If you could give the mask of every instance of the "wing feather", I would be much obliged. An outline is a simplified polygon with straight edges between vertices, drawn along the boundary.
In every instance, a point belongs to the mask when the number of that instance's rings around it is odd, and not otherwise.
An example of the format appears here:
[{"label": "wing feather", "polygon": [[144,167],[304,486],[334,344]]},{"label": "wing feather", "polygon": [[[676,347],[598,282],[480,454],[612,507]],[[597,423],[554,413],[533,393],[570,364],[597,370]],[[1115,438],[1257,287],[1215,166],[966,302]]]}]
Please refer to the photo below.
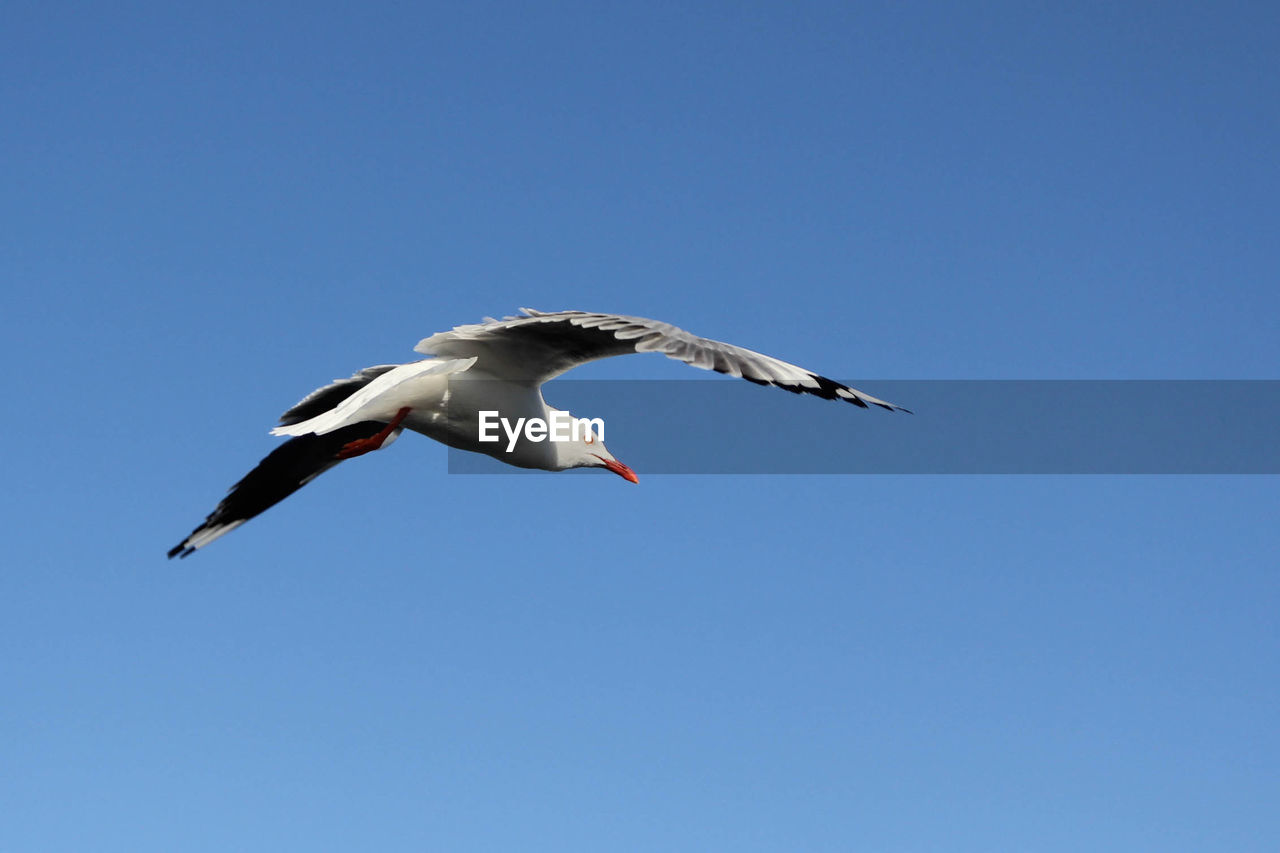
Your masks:
[{"label": "wing feather", "polygon": [[575,311],[543,312],[525,308],[520,316],[462,326],[425,338],[414,348],[420,353],[445,358],[477,358],[478,369],[539,385],[585,362],[637,352],[658,352],[692,366],[798,393],[812,394],[827,399],[840,399],[864,408],[872,404],[891,411],[910,411],[800,367],[746,348],[694,335],[670,324],[633,316]]}]

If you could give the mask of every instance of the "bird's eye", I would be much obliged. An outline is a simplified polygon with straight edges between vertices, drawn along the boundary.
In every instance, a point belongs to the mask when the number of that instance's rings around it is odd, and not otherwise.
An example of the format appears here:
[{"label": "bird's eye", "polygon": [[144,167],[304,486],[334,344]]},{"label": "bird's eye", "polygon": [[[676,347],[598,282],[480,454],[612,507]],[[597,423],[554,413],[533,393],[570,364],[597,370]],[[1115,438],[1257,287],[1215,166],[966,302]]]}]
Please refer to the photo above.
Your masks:
[{"label": "bird's eye", "polygon": [[591,433],[587,433],[585,441],[588,445],[594,444],[595,436]]}]

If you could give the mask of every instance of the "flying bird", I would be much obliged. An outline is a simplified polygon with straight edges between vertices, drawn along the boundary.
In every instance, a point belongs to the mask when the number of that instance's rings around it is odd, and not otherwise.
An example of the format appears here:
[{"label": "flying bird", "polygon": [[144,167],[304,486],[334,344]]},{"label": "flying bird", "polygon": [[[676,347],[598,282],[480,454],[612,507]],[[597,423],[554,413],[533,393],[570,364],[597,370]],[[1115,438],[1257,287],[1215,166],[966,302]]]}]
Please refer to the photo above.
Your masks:
[{"label": "flying bird", "polygon": [[455,448],[484,453],[514,466],[555,471],[584,467],[606,469],[636,484],[636,472],[613,456],[592,428],[564,430],[566,441],[531,440],[529,431],[494,441],[490,415],[497,411],[508,424],[537,419],[548,424],[564,413],[546,404],[541,385],[580,364],[635,352],[657,352],[690,365],[794,392],[894,411],[909,411],[803,368],[741,347],[699,337],[669,324],[639,317],[577,311],[541,312],[525,308],[520,316],[459,326],[421,340],[414,350],[430,357],[405,364],[372,366],[313,391],[284,413],[272,434],[291,437],[238,482],[203,523],[167,554],[185,558],[264,511],[341,462],[386,447],[407,428]]}]

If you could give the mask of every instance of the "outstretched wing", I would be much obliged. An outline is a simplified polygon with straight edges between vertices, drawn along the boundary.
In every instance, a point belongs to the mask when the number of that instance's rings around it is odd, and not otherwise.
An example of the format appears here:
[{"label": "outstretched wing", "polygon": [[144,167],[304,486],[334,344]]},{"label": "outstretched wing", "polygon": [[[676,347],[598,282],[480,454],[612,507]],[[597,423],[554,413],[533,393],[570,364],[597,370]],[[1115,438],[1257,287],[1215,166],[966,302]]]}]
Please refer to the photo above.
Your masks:
[{"label": "outstretched wing", "polygon": [[211,514],[180,543],[168,551],[168,557],[185,557],[229,532],[282,500],[340,462],[336,455],[346,443],[363,438],[369,438],[383,428],[384,423],[371,421],[356,424],[322,435],[306,435],[290,439],[275,449],[233,487]]},{"label": "outstretched wing", "polygon": [[[324,435],[307,434],[291,439],[275,449],[233,487],[211,514],[180,543],[168,552],[169,557],[186,557],[279,502],[340,462],[336,455],[348,442],[373,436],[385,426],[383,421],[370,420],[348,424]],[[338,379],[306,396],[281,416],[281,425],[297,424],[333,410],[381,376],[395,369],[398,365],[380,365],[363,369],[349,378]],[[400,435],[398,429],[383,443],[384,447]]]},{"label": "outstretched wing", "polygon": [[458,327],[423,339],[415,348],[419,353],[452,358],[478,358],[478,368],[490,373],[540,384],[588,361],[638,352],[657,352],[690,365],[798,393],[812,394],[827,399],[840,399],[864,408],[872,404],[888,410],[910,411],[902,407],[871,396],[809,370],[748,349],[694,335],[668,323],[624,315],[570,311],[546,313],[525,308],[522,316]]}]

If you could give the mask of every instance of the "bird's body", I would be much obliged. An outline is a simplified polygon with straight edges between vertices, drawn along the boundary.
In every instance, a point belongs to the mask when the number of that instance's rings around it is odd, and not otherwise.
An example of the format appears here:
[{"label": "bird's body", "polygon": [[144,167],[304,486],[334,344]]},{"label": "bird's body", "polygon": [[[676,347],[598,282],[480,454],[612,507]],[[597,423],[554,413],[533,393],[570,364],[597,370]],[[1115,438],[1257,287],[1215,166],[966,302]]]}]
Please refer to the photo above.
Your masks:
[{"label": "bird's body", "polygon": [[905,410],[797,366],[743,348],[694,336],[669,324],[630,316],[572,311],[545,313],[523,308],[523,316],[459,327],[421,340],[416,349],[430,358],[405,364],[372,366],[314,391],[285,413],[273,434],[291,437],[236,485],[208,518],[168,554],[184,557],[247,521],[343,460],[388,446],[406,428],[458,449],[484,453],[514,466],[555,471],[578,467],[603,467],[635,483],[636,473],[612,456],[593,429],[567,431],[564,440],[536,440],[527,432],[509,432],[496,440],[482,441],[486,417],[491,423],[495,416],[510,424],[541,420],[545,425],[564,415],[543,400],[543,383],[582,363],[625,353],[656,351],[694,366],[801,393],[893,410]]},{"label": "bird's body", "polygon": [[561,459],[559,442],[528,441],[521,435],[509,451],[507,441],[479,442],[481,412],[500,410],[502,417],[513,423],[520,419],[549,419],[556,410],[545,402],[539,385],[502,378],[482,369],[473,358],[450,360],[428,359],[395,367],[356,391],[335,407],[303,421],[274,428],[273,434],[291,436],[326,433],[355,423],[368,422],[389,423],[402,408],[410,409],[397,427],[420,433],[453,448],[483,453],[518,467],[559,470],[574,466]]}]

